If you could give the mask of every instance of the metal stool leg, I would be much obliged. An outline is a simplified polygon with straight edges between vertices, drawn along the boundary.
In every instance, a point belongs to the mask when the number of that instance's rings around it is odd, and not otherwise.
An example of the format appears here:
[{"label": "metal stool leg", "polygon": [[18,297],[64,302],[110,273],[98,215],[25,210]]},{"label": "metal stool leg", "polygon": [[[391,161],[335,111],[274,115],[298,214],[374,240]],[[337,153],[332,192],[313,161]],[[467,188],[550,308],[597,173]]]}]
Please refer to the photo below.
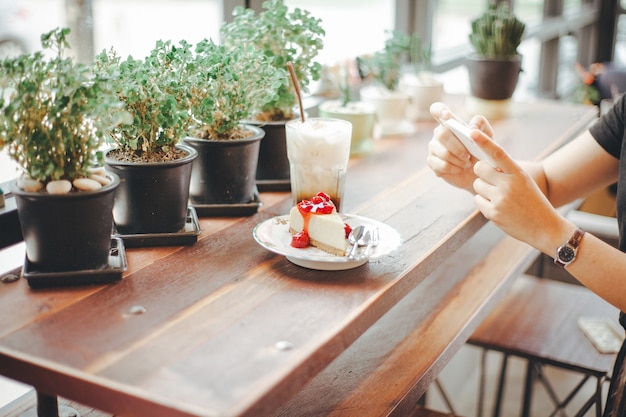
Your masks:
[{"label": "metal stool leg", "polygon": [[530,417],[530,412],[532,397],[532,391],[534,382],[535,374],[535,363],[532,359],[528,359],[527,364],[527,370],[525,380],[525,384],[523,397],[522,412],[522,417]]},{"label": "metal stool leg", "polygon": [[55,396],[44,394],[37,390],[36,392],[37,396],[37,403],[36,407],[28,410],[20,415],[20,417],[80,417],[80,413],[76,410],[70,407],[63,406],[59,407],[57,397]]},{"label": "metal stool leg", "polygon": [[595,394],[596,402],[596,417],[601,417],[602,413],[603,413],[602,400],[602,387],[604,382],[604,378],[597,378],[596,389],[596,396]]},{"label": "metal stool leg", "polygon": [[58,401],[56,396],[49,396],[41,393],[37,390],[37,413],[39,417],[58,417]]},{"label": "metal stool leg", "polygon": [[487,349],[482,350],[480,366],[479,385],[477,409],[476,417],[483,417],[483,408],[485,391],[486,377],[486,364]]},{"label": "metal stool leg", "polygon": [[455,415],[457,414],[451,401],[439,379],[437,377],[434,382],[447,407],[450,412],[451,413]]},{"label": "metal stool leg", "polygon": [[506,379],[506,375],[508,364],[509,354],[503,354],[497,393],[496,400],[494,404],[493,413],[493,417],[499,417],[501,412],[502,401],[505,387]]}]

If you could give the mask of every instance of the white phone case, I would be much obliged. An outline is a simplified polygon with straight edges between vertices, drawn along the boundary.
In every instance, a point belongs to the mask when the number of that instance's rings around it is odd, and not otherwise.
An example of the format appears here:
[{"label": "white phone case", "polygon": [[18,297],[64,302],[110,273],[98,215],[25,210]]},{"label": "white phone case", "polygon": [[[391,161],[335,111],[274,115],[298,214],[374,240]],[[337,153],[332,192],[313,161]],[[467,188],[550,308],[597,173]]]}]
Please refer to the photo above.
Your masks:
[{"label": "white phone case", "polygon": [[624,337],[615,327],[612,322],[605,318],[598,318],[582,317],[578,319],[579,327],[585,335],[593,344],[600,353],[615,353],[619,352],[623,342]]},{"label": "white phone case", "polygon": [[484,152],[483,152],[469,135],[470,130],[468,126],[453,118],[445,120],[440,118],[439,122],[444,126],[450,129],[453,133],[471,154],[478,159],[489,163],[494,167],[498,165]]}]

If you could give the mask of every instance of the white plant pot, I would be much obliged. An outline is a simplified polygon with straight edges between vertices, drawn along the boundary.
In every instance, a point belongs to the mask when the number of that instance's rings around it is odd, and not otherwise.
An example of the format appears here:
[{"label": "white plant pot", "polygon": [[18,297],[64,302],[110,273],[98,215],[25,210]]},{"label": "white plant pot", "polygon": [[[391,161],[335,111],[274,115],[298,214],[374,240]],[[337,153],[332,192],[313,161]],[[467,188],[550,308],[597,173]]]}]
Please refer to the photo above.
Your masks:
[{"label": "white plant pot", "polygon": [[401,91],[391,91],[381,86],[376,86],[372,85],[361,88],[360,93],[361,100],[370,103],[375,106],[381,133],[383,136],[392,135],[404,135],[412,133],[414,130],[413,126],[407,119],[407,110],[409,103],[409,98],[407,94]]},{"label": "white plant pot", "polygon": [[407,110],[407,117],[412,120],[419,121],[432,120],[432,116],[430,113],[430,106],[432,103],[442,101],[444,91],[443,82],[437,79],[431,73],[423,73],[419,75],[412,73],[404,74],[400,82],[400,89],[408,94],[409,98],[409,104]]},{"label": "white plant pot", "polygon": [[350,151],[350,155],[361,155],[371,153],[374,148],[373,142],[375,137],[374,130],[376,123],[376,109],[374,105],[370,103],[362,101],[356,101],[350,102],[343,106],[341,100],[331,100],[325,102],[320,105],[319,110],[320,117],[336,118],[348,121],[352,124],[352,133]]}]

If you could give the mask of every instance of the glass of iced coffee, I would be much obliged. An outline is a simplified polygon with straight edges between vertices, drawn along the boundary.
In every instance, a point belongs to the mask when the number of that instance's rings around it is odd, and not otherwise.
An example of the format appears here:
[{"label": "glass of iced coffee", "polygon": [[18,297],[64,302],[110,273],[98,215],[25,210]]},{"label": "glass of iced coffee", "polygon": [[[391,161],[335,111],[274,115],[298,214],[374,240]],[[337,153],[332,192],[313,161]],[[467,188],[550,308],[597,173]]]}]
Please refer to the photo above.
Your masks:
[{"label": "glass of iced coffee", "polygon": [[295,204],[305,199],[309,199],[319,192],[324,192],[328,194],[339,212],[344,193],[346,172],[350,154],[350,148],[352,129],[351,123],[344,120],[329,118],[307,118],[304,122],[299,119],[290,121],[286,125],[286,136],[287,152],[290,165],[291,189]]}]

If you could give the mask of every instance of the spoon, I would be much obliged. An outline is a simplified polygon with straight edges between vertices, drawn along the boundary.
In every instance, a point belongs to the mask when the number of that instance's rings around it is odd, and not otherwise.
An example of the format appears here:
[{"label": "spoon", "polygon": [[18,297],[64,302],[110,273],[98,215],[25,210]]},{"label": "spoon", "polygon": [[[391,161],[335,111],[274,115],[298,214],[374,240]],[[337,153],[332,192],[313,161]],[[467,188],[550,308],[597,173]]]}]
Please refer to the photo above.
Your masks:
[{"label": "spoon", "polygon": [[361,225],[353,229],[349,235],[348,238],[349,243],[353,245],[349,252],[347,256],[349,259],[353,259],[359,246],[363,246],[368,244],[370,240],[370,231],[365,226]]}]

